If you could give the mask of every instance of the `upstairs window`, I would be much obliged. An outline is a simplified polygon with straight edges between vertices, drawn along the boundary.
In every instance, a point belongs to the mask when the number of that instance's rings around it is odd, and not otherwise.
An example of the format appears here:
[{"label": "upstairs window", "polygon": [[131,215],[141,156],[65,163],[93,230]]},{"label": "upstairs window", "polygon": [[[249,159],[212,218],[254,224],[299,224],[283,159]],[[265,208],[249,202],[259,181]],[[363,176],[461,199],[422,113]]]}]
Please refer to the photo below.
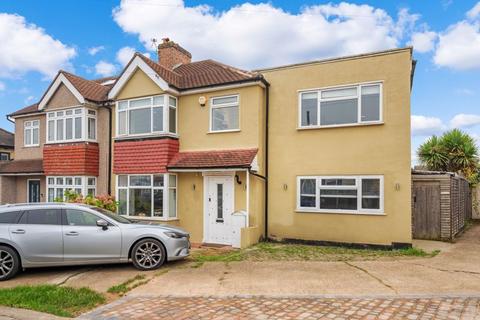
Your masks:
[{"label": "upstairs window", "polygon": [[70,109],[52,112],[47,113],[47,142],[52,143],[82,141],[96,141],[96,117],[97,111],[85,108],[77,108],[75,109]]},{"label": "upstairs window", "polygon": [[125,100],[117,102],[117,109],[116,113],[117,125],[117,136],[125,136],[146,135],[164,133],[169,133],[176,134],[177,130],[176,118],[177,98],[167,95],[161,95],[150,97],[137,99]]},{"label": "upstairs window", "polygon": [[375,213],[379,214],[383,213],[383,176],[318,176],[298,177],[298,187],[297,208],[299,211],[339,213]]},{"label": "upstairs window", "polygon": [[300,114],[299,121],[300,128],[337,126],[380,122],[382,114],[381,98],[382,86],[381,82],[372,84],[366,84],[344,87],[301,92],[299,97],[300,103]]},{"label": "upstairs window", "polygon": [[216,97],[211,99],[211,107],[210,132],[218,132],[239,131],[239,98],[238,94],[233,96],[228,96]]},{"label": "upstairs window", "polygon": [[30,121],[25,121],[24,124],[24,146],[29,147],[35,146],[39,146],[39,128],[40,124],[39,120],[34,120]]}]

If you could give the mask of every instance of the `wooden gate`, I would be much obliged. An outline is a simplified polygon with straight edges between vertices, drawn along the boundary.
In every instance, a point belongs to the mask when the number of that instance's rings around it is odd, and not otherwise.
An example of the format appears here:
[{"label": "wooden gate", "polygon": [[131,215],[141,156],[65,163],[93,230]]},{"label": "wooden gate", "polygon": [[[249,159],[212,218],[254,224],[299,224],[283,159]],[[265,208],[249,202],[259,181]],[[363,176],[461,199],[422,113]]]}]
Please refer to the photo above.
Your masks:
[{"label": "wooden gate", "polygon": [[441,235],[441,213],[440,190],[440,182],[415,182],[413,186],[414,216],[413,237],[417,239],[440,239]]}]

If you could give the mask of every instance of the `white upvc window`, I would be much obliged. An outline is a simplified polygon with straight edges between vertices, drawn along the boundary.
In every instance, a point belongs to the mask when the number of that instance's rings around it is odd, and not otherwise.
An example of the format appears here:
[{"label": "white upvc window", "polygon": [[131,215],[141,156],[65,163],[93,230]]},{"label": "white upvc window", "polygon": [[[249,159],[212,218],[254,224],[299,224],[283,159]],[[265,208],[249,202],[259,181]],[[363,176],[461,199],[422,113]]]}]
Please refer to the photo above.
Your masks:
[{"label": "white upvc window", "polygon": [[82,141],[96,141],[97,129],[97,111],[87,108],[74,108],[70,109],[67,109],[49,112],[47,114],[47,143],[53,143],[71,142]]},{"label": "white upvc window", "polygon": [[229,96],[224,96],[214,97],[210,99],[210,132],[223,132],[238,131],[240,130],[239,123],[239,95],[233,95]]},{"label": "white upvc window", "polygon": [[373,124],[382,122],[382,82],[369,83],[338,87],[301,91],[299,93],[299,128],[312,128],[321,127],[344,126],[364,124]]},{"label": "white upvc window", "polygon": [[157,134],[172,134],[176,135],[177,131],[177,98],[167,94],[136,99],[117,101],[116,106],[116,133],[117,137],[128,136],[137,136]]},{"label": "white upvc window", "polygon": [[61,200],[65,200],[65,191],[69,190],[74,192],[79,195],[85,196],[89,195],[96,196],[96,177],[92,176],[47,176],[47,201],[50,202],[61,199]]},{"label": "white upvc window", "polygon": [[370,176],[303,176],[297,177],[297,211],[310,212],[374,214],[384,214],[384,181],[383,176],[375,175]]},{"label": "white upvc window", "polygon": [[174,174],[154,174],[136,175],[117,175],[117,187],[116,196],[118,203],[118,214],[141,219],[147,219],[170,220],[177,218],[177,176]]},{"label": "white upvc window", "polygon": [[39,146],[39,131],[40,121],[38,120],[33,120],[29,121],[25,121],[24,124],[24,146],[26,147],[30,147]]}]

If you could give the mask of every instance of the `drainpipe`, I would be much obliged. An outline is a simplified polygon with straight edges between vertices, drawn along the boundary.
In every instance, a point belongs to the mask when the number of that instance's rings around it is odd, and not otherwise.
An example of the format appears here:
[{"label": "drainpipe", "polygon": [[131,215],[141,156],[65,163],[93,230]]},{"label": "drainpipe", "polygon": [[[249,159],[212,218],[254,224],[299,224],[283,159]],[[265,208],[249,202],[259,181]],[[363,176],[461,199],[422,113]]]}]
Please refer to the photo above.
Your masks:
[{"label": "drainpipe", "polygon": [[265,114],[265,210],[264,208],[265,214],[264,220],[265,228],[265,239],[268,240],[268,201],[269,197],[268,188],[269,156],[269,89],[270,85],[266,79],[262,77],[262,81],[265,86],[265,104],[266,102],[265,109],[266,107]]},{"label": "drainpipe", "polygon": [[108,189],[108,194],[111,195],[111,189],[112,169],[112,143],[113,145],[112,136],[112,131],[113,117],[112,110],[111,106],[108,106],[109,114],[109,146],[108,165],[108,184],[107,191]]}]

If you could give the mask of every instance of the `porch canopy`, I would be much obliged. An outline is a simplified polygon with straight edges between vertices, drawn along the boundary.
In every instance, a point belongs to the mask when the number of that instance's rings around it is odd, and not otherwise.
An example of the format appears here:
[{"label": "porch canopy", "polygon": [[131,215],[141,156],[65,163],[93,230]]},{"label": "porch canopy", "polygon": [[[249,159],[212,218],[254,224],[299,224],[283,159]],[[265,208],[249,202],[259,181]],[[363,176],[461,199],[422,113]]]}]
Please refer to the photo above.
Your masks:
[{"label": "porch canopy", "polygon": [[177,153],[170,161],[167,167],[169,171],[173,172],[192,171],[209,171],[230,169],[231,170],[251,170],[256,171],[256,157],[258,150],[256,147],[251,149],[216,150],[208,151],[203,151],[181,152]]},{"label": "porch canopy", "polygon": [[0,175],[8,176],[25,175],[43,175],[44,172],[43,167],[43,159],[30,159],[28,160],[17,160],[7,161],[0,163]]}]

